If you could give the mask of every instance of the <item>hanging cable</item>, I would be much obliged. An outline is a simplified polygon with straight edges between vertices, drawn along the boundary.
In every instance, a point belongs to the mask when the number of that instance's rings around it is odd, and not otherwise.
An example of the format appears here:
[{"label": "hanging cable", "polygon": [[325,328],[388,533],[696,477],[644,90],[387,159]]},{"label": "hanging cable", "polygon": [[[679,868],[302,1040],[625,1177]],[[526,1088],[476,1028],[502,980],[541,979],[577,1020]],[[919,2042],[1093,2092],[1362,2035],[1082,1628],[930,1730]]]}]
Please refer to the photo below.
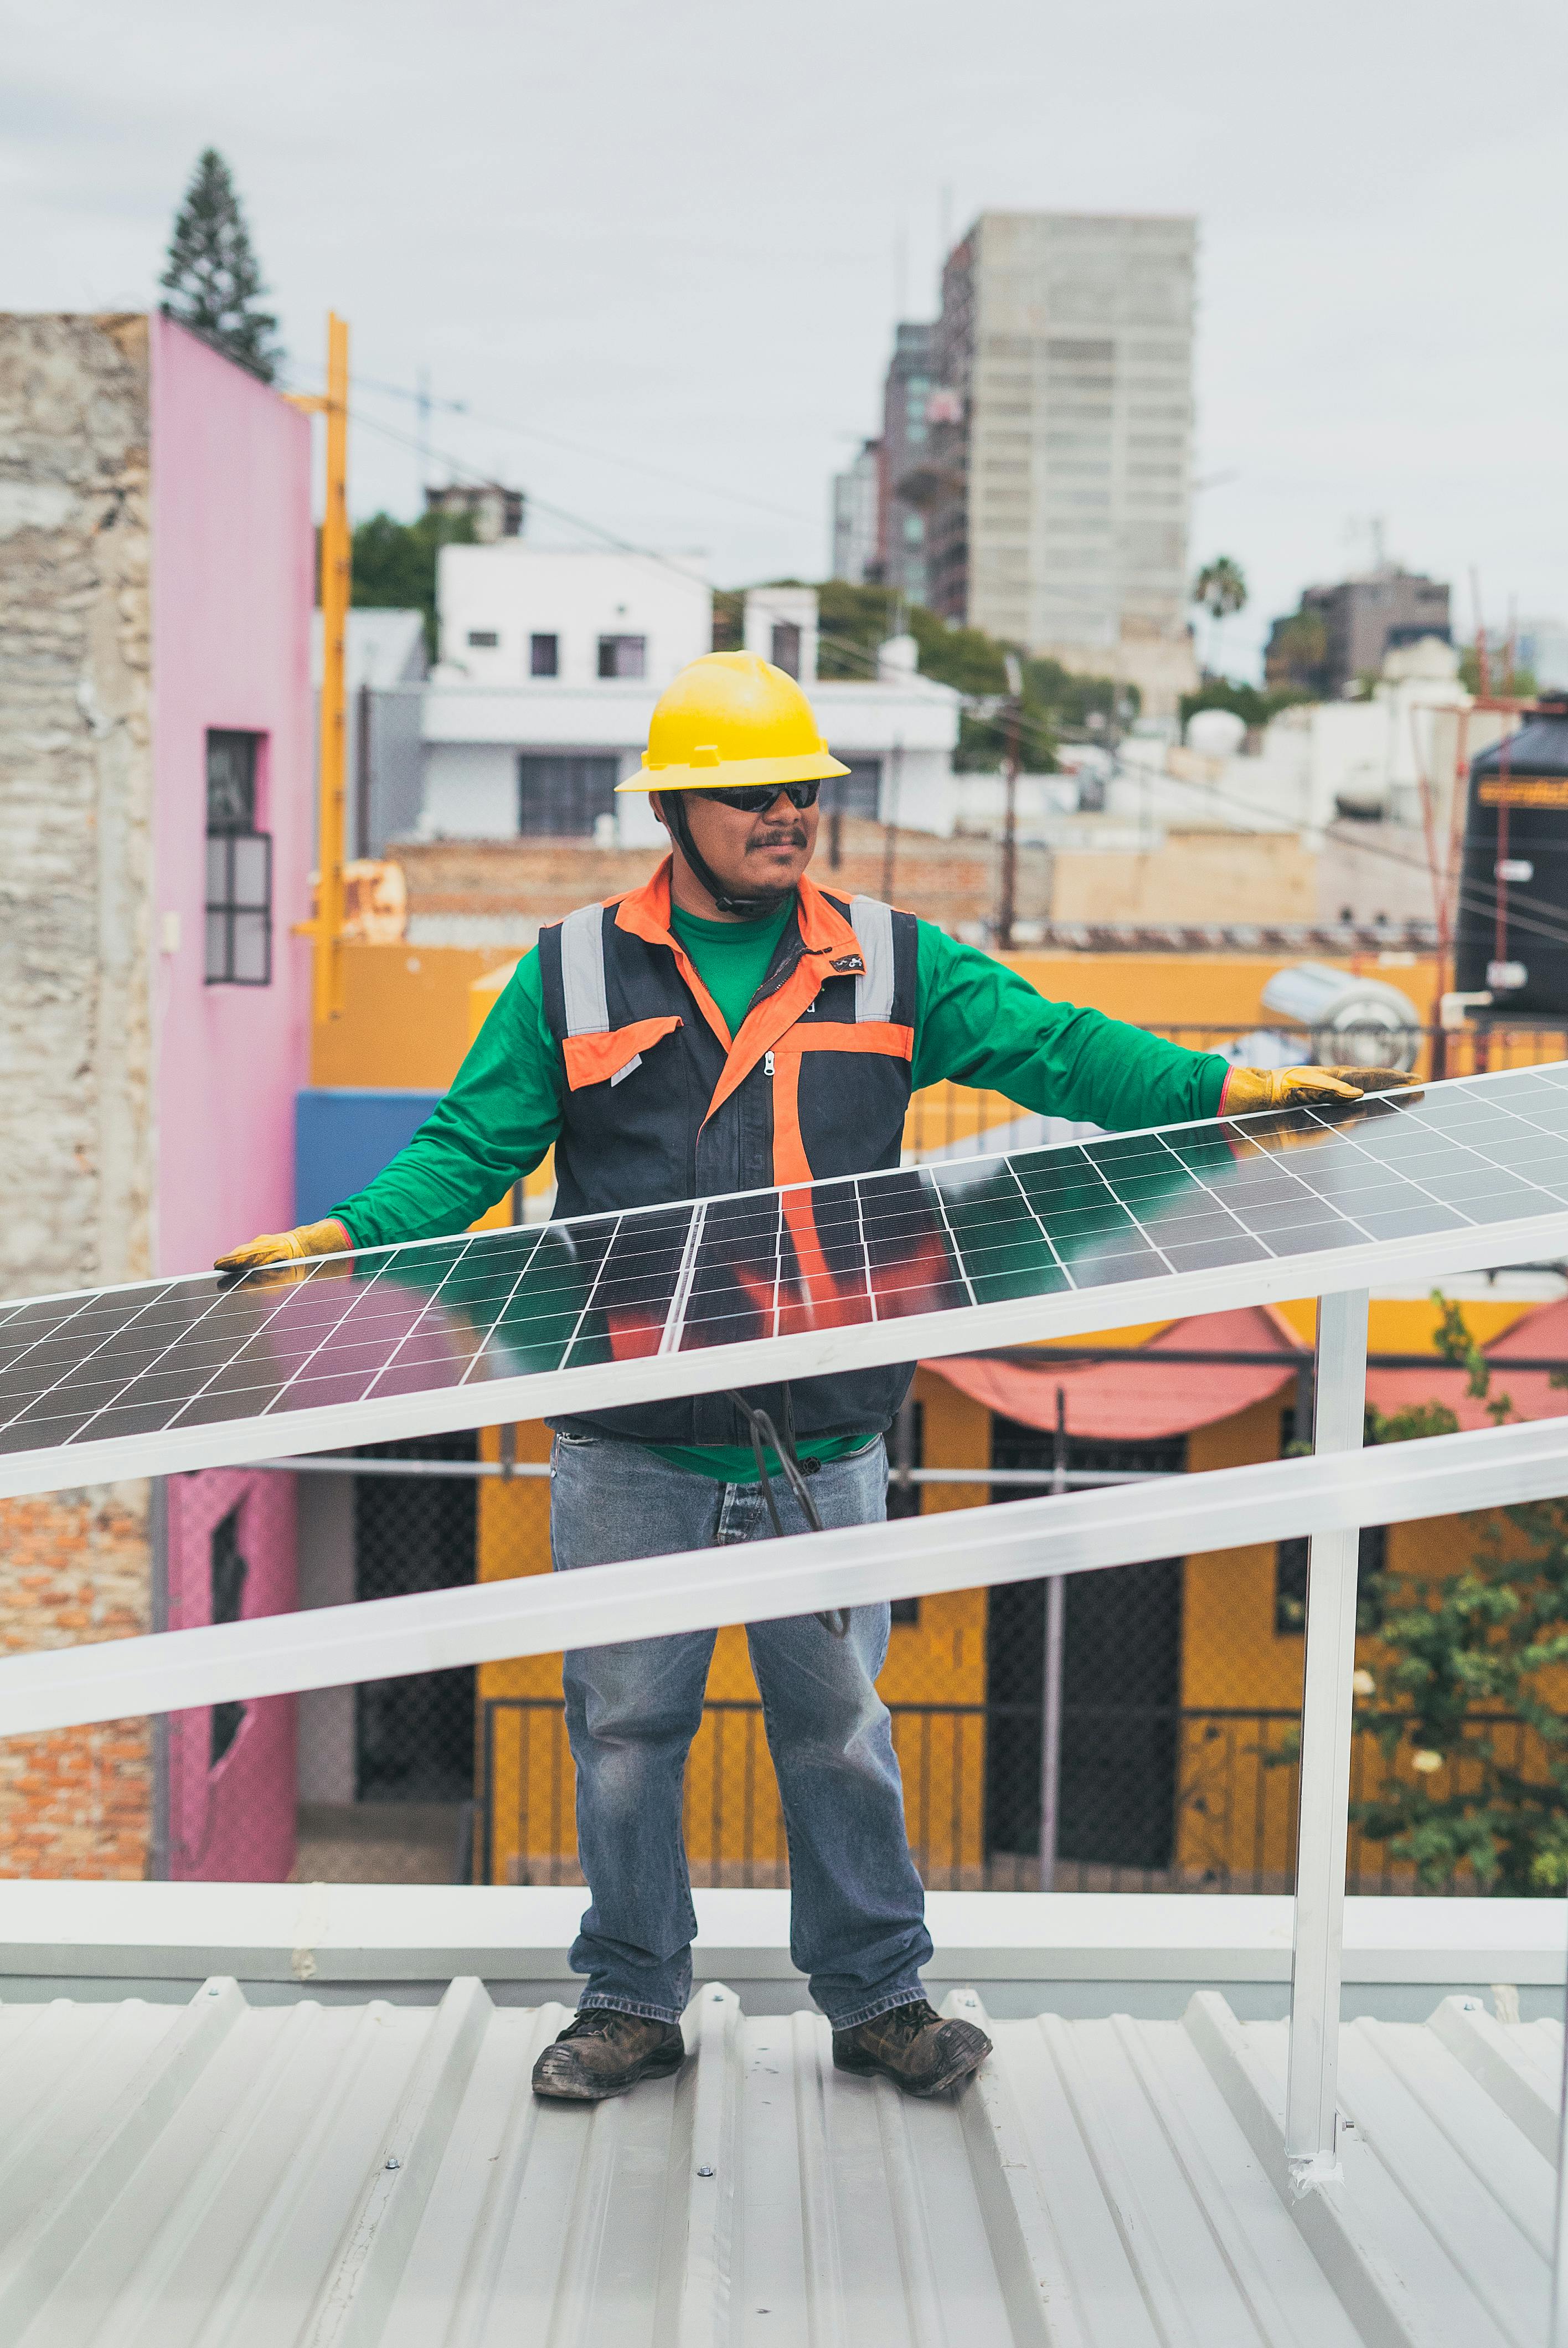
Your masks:
[{"label": "hanging cable", "polygon": [[[822,1532],[825,1529],[795,1450],[792,1395],[787,1382],[783,1388],[785,1431],[782,1437],[770,1415],[751,1406],[741,1393],[731,1389],[728,1396],[747,1424],[759,1479],[776,1538],[784,1538],[784,1529],[767,1469],[764,1446],[771,1446],[782,1473],[813,1532]],[[849,1610],[835,1609],[820,1612],[817,1618],[833,1637],[843,1639],[849,1630]]]}]

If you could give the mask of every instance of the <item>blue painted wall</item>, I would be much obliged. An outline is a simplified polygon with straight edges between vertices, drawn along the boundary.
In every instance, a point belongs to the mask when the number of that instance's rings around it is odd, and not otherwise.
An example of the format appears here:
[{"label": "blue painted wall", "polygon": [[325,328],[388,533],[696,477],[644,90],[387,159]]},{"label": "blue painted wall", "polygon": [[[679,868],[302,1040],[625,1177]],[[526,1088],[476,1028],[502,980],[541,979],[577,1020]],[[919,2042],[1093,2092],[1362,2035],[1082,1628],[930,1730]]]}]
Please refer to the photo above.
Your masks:
[{"label": "blue painted wall", "polygon": [[337,1203],[365,1186],[408,1141],[445,1097],[438,1091],[350,1087],[324,1087],[302,1090],[296,1095],[294,1220],[302,1224],[322,1219]]}]

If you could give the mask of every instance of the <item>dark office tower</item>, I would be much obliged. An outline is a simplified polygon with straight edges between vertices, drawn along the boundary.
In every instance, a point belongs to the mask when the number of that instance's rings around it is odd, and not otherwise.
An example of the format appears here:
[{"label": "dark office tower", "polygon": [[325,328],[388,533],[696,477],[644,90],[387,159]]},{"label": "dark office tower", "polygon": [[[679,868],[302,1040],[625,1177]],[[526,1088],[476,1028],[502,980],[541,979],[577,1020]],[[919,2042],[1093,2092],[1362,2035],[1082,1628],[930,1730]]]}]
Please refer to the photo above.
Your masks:
[{"label": "dark office tower", "polygon": [[1443,584],[1389,564],[1371,573],[1330,585],[1307,588],[1296,612],[1274,622],[1265,657],[1266,681],[1270,686],[1307,693],[1319,699],[1339,699],[1357,678],[1379,673],[1388,652],[1429,637],[1450,639],[1450,590]]}]

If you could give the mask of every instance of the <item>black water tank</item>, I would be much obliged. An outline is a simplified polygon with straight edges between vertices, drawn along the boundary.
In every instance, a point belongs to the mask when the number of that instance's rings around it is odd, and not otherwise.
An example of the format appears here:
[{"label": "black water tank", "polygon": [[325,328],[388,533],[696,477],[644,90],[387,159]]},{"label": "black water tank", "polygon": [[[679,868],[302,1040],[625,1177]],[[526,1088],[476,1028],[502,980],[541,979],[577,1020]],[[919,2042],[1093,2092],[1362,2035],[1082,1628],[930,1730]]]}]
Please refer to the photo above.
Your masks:
[{"label": "black water tank", "polygon": [[1460,992],[1490,991],[1494,1000],[1485,1018],[1560,1018],[1568,1014],[1568,696],[1553,696],[1525,720],[1520,730],[1479,754],[1471,763],[1456,940],[1455,986]]}]

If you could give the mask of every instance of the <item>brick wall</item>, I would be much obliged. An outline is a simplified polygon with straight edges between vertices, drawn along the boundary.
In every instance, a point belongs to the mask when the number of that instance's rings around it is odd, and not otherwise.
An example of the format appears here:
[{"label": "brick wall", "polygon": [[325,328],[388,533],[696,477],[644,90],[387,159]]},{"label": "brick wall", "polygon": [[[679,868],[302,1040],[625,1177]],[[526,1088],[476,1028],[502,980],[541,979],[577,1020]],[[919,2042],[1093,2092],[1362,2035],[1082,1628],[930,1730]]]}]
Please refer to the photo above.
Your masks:
[{"label": "brick wall", "polygon": [[[641,884],[661,859],[656,849],[599,849],[588,840],[398,841],[390,850],[405,873],[412,940],[418,941],[425,918],[508,913],[529,922],[555,920],[576,906],[632,889]],[[836,893],[882,895],[956,933],[971,934],[996,915],[999,869],[998,843],[985,838],[942,838],[900,829],[895,839],[891,891],[885,890],[885,836],[880,824],[847,818],[842,825],[840,865],[831,865],[828,827],[824,823],[811,874],[816,884]],[[1020,846],[1017,912],[1020,921],[1050,917],[1051,859],[1042,848]]]},{"label": "brick wall", "polygon": [[[139,316],[0,315],[0,1294],[36,1293],[137,1278],[150,1272],[153,1109],[149,932],[152,784],[149,726],[148,322]],[[132,1484],[0,1504],[0,1652],[125,1635],[149,1628],[152,1572],[146,1486]],[[138,1876],[146,1871],[152,1828],[149,1724],[137,1721],[0,1742],[0,1875]]]},{"label": "brick wall", "polygon": [[[149,1533],[147,1484],[138,1482],[0,1502],[0,1652],[15,1653],[137,1634],[150,1628]],[[149,1871],[152,1832],[152,1761],[149,1721],[141,1718],[0,1741],[0,1877],[140,1878]]]}]

